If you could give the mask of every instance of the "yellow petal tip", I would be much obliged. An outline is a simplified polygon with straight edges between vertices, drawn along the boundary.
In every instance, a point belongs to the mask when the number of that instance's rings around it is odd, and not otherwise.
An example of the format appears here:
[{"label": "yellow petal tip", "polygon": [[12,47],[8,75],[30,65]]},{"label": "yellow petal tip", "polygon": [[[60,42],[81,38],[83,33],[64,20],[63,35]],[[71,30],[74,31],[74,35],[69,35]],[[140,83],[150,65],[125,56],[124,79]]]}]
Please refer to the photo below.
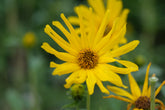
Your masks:
[{"label": "yellow petal tip", "polygon": [[135,40],[135,41],[137,44],[137,45],[141,42],[139,40]]},{"label": "yellow petal tip", "polygon": [[57,21],[52,21],[52,24],[55,25],[59,24],[59,22]]},{"label": "yellow petal tip", "polygon": [[127,86],[123,85],[122,87],[126,89],[129,88]]},{"label": "yellow petal tip", "polygon": [[53,68],[57,67],[59,64],[54,63],[56,62],[51,61],[50,63],[50,67]]},{"label": "yellow petal tip", "polygon": [[129,9],[124,9],[125,13],[127,14],[131,11]]},{"label": "yellow petal tip", "polygon": [[60,16],[63,17],[61,18],[65,17],[63,13],[62,12]]},{"label": "yellow petal tip", "polygon": [[70,86],[66,84],[63,86],[66,88],[70,88]]},{"label": "yellow petal tip", "polygon": [[104,92],[104,93],[109,95],[110,93],[108,90]]},{"label": "yellow petal tip", "polygon": [[46,48],[44,47],[47,46],[47,43],[45,42],[43,42],[41,46],[42,49]]}]

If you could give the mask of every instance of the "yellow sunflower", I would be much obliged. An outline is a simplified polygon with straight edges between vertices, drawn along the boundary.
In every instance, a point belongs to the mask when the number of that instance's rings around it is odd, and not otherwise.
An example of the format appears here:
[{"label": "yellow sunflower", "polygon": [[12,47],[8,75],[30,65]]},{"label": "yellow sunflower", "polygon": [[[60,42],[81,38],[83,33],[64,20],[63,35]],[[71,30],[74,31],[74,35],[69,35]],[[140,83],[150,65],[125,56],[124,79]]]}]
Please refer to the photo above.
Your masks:
[{"label": "yellow sunflower", "polygon": [[[50,67],[55,69],[52,74],[55,75],[62,75],[71,73],[69,77],[66,80],[66,84],[63,86],[66,88],[70,88],[72,84],[76,83],[77,84],[86,82],[89,94],[93,94],[95,84],[97,84],[103,93],[109,93],[109,91],[103,86],[102,81],[108,81],[118,86],[123,87],[127,87],[123,84],[121,79],[117,73],[123,74],[127,74],[133,71],[137,71],[139,67],[135,64],[129,61],[115,59],[115,57],[118,57],[131,51],[135,49],[139,42],[138,40],[135,40],[121,47],[114,50],[111,50],[116,43],[118,43],[119,39],[125,35],[126,30],[126,26],[124,25],[122,29],[118,32],[118,35],[113,36],[113,26],[111,31],[104,37],[102,37],[103,34],[106,27],[109,13],[109,11],[107,11],[102,22],[100,27],[97,33],[94,32],[92,28],[88,32],[88,34],[86,33],[81,14],[79,16],[81,35],[77,34],[75,30],[70,23],[62,13],[61,16],[62,19],[68,28],[69,30],[68,32],[59,21],[53,21],[52,24],[58,28],[65,36],[67,39],[67,41],[65,40],[59,35],[48,25],[47,24],[44,30],[59,46],[63,48],[66,52],[60,52],[51,47],[48,43],[44,42],[41,47],[42,48],[47,52],[54,55],[61,60],[65,61],[65,63],[61,64],[56,64],[54,61],[50,62]],[[117,62],[121,64],[126,67],[117,67],[109,64],[107,64],[112,62]]]},{"label": "yellow sunflower", "polygon": [[[151,87],[150,85],[148,89],[148,81],[149,69],[151,65],[151,63],[150,63],[147,68],[145,79],[142,92],[141,91],[135,80],[132,76],[131,74],[128,74],[130,86],[131,92],[133,94],[131,94],[124,90],[120,88],[112,86],[107,86],[108,89],[118,95],[120,96],[115,96],[113,95],[112,95],[104,97],[105,98],[115,98],[126,102],[130,102],[129,103],[127,107],[127,110],[131,110],[130,109],[133,104],[134,106],[133,110],[148,110],[150,107],[150,99],[151,91]],[[162,109],[163,110],[165,109],[165,107],[163,103],[163,102],[158,99],[155,99],[155,103],[159,103]],[[155,93],[155,97],[157,96],[160,91],[162,87],[165,83],[165,81],[163,81],[163,82],[158,88]],[[120,97],[123,96],[125,97]]]},{"label": "yellow sunflower", "polygon": [[[110,12],[109,16],[110,16],[108,20],[108,24],[107,24],[105,29],[104,32],[103,36],[106,36],[112,28],[113,25],[116,20],[116,19],[120,19],[118,21],[120,25],[119,24],[115,31],[117,32],[113,34],[117,34],[120,29],[126,24],[126,21],[129,11],[128,9],[122,9],[123,7],[122,1],[120,0],[107,0],[107,6],[105,6],[103,0],[88,0],[88,3],[91,8],[86,7],[88,6],[82,5],[75,7],[75,12],[78,13],[80,12],[83,17],[84,22],[83,22],[86,28],[86,29],[91,28],[92,25],[93,30],[98,30],[100,25],[101,25],[103,18],[107,10],[111,11]],[[79,25],[80,23],[78,17],[72,16],[70,18],[69,16],[69,20],[72,24],[76,25]],[[127,39],[123,36],[120,40],[119,44],[117,44],[116,47],[120,44],[123,44],[127,42]],[[90,24],[90,23],[92,19],[93,25]],[[80,30],[78,29],[78,34]]]}]

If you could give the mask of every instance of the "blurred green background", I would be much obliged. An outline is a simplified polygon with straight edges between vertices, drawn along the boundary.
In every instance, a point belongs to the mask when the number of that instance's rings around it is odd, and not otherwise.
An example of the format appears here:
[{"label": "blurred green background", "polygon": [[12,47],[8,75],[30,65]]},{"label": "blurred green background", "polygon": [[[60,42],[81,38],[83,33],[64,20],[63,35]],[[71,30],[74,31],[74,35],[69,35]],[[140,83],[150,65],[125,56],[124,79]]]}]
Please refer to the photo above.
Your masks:
[{"label": "blurred green background", "polygon": [[[63,85],[65,84],[65,78],[69,75],[59,76],[51,76],[53,69],[49,68],[49,62],[54,61],[61,63],[56,57],[47,53],[40,48],[42,42],[46,42],[50,43],[53,47],[60,51],[62,51],[55,42],[51,40],[49,36],[44,33],[44,28],[46,24],[51,24],[52,21],[57,20],[61,21],[60,17],[60,13],[64,13],[66,17],[68,17],[75,14],[73,8],[80,4],[86,4],[86,0],[0,0],[0,70],[0,110],[62,110],[63,106],[67,104],[72,104],[73,100],[69,97],[68,93],[69,89],[65,89]],[[160,81],[156,85],[159,86],[162,81],[165,80],[165,12],[165,0],[123,0],[124,7],[131,9],[128,17],[127,32],[126,36],[129,42],[135,39],[137,39],[141,41],[140,45],[133,51],[123,56],[122,59],[126,59],[134,62],[139,65],[140,68],[138,72],[133,73],[133,75],[137,80],[139,85],[142,86],[143,84],[146,69],[149,62],[153,62],[150,71],[150,75],[155,72]],[[102,99],[102,97],[106,95],[101,93],[97,86],[96,86],[94,94],[91,97],[91,110],[126,110],[127,103],[114,99]],[[161,99],[165,104],[165,87],[163,87],[157,98]],[[121,77],[123,78],[123,82],[128,86],[127,75]],[[81,110],[85,109],[85,104],[81,103]],[[64,110],[74,110],[74,108],[64,108]],[[83,101],[85,102],[85,98]]]}]

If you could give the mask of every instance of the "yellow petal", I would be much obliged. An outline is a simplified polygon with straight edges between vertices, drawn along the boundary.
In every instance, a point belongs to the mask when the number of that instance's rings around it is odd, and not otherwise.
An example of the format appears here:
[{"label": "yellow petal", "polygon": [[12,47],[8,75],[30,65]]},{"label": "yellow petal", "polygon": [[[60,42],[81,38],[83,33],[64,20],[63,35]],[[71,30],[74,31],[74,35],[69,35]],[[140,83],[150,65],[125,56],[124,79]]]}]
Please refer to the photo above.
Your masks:
[{"label": "yellow petal", "polygon": [[129,9],[124,9],[121,14],[119,18],[119,22],[117,22],[121,25],[118,25],[117,30],[120,30],[123,25],[126,24],[127,17],[129,12]]},{"label": "yellow petal", "polygon": [[118,95],[127,97],[128,98],[132,101],[134,100],[134,98],[131,94],[124,90],[120,88],[113,86],[109,86],[108,84],[107,88],[114,93]]},{"label": "yellow petal", "polygon": [[[81,24],[80,28],[77,28],[80,30],[76,30],[77,33],[81,35],[82,43],[83,47],[85,43],[85,46],[86,44],[88,48],[88,45],[90,49],[91,48],[93,47],[93,42],[95,38],[98,26],[95,25],[97,25],[94,17],[94,12],[93,14],[92,9],[87,7],[88,6],[81,5],[79,7],[78,5],[75,9],[75,10],[79,17],[79,24]],[[86,34],[87,33],[89,34]],[[85,37],[86,36],[88,37]]]},{"label": "yellow petal", "polygon": [[[119,19],[117,23],[115,31],[116,33],[121,30],[124,25],[128,23],[126,22],[129,11],[128,9],[124,9],[121,14],[120,13]],[[118,43],[124,44],[122,43],[126,43],[127,39],[123,36],[122,35],[120,42]]]},{"label": "yellow petal", "polygon": [[101,38],[102,39],[104,32],[105,29],[108,23],[109,17],[109,10],[107,10],[104,16],[104,19],[102,21],[97,33],[95,38],[93,42],[94,42],[94,48],[96,46],[99,41],[100,43]]},{"label": "yellow petal", "polygon": [[69,78],[68,76],[66,80],[65,79],[66,83],[64,86],[66,88],[70,88],[73,83],[76,83],[77,80],[75,80],[78,76],[78,72],[80,71],[77,71],[73,72],[70,76],[69,74]]},{"label": "yellow petal", "polygon": [[97,84],[100,89],[103,93],[109,94],[109,92],[104,86],[101,81],[97,80]]},{"label": "yellow petal", "polygon": [[127,53],[135,49],[139,43],[139,41],[137,40],[135,40],[133,41],[118,48],[112,51],[111,53],[113,57],[118,57]]},{"label": "yellow petal", "polygon": [[64,61],[71,62],[75,62],[75,57],[70,54],[62,52],[59,52],[57,51],[48,44],[49,43],[44,42],[41,47],[42,48],[47,52],[54,55],[58,58]]},{"label": "yellow petal", "polygon": [[79,42],[75,39],[73,38],[75,37],[72,37],[71,33],[68,32],[62,25],[59,21],[53,21],[52,24],[58,28],[60,31],[61,29],[61,31],[65,36],[68,40],[70,44],[73,49],[78,50],[77,46],[77,42]]},{"label": "yellow petal", "polygon": [[126,24],[125,24],[122,26],[121,27],[118,31],[119,24],[120,26],[119,21],[121,19],[117,18],[116,18],[115,22],[113,23],[115,23],[115,27],[113,31],[114,31],[114,32],[111,38],[111,44],[108,46],[110,46],[109,49],[113,49],[114,47],[120,43],[121,39],[123,39],[126,33]]},{"label": "yellow petal", "polygon": [[89,5],[91,6],[98,15],[99,16],[101,17],[104,16],[105,10],[104,4],[102,0],[88,0]]},{"label": "yellow petal", "polygon": [[155,97],[158,95],[163,85],[165,85],[165,81],[163,81],[160,86],[159,86],[155,92]]},{"label": "yellow petal", "polygon": [[[94,46],[97,52],[102,53],[104,53],[106,50],[106,52],[110,50],[109,45],[111,45],[112,41],[112,35],[116,29],[116,27],[118,19],[117,20],[116,18],[115,23],[114,22],[112,28],[107,35],[103,37],[103,35],[100,35],[100,39],[97,44],[97,45]],[[100,26],[100,30],[101,28],[104,33],[106,28],[103,28],[103,30]],[[103,51],[100,52],[98,51],[103,50],[105,51],[101,52]],[[107,26],[109,24],[103,24]],[[102,24],[105,23],[104,21]],[[100,53],[99,55],[101,55]]]},{"label": "yellow petal", "polygon": [[165,110],[165,106],[161,100],[157,99],[155,99],[155,103],[159,103],[161,106],[161,110]]},{"label": "yellow petal", "polygon": [[99,55],[98,63],[110,63],[115,61],[117,60],[112,57],[111,56],[110,52],[108,52],[104,54],[100,56]]},{"label": "yellow petal", "polygon": [[47,33],[58,45],[68,52],[73,55],[76,55],[77,53],[75,50],[71,48],[69,43],[67,42],[56,33],[49,25],[46,25],[45,30],[44,28],[45,33]]},{"label": "yellow petal", "polygon": [[82,69],[80,70],[79,70],[77,79],[77,83],[83,83],[87,78],[87,74],[86,70]]},{"label": "yellow petal", "polygon": [[53,72],[52,74],[55,75],[61,75],[70,73],[80,69],[80,68],[77,64],[73,63],[64,63],[62,64],[61,64],[58,66],[56,68]]},{"label": "yellow petal", "polygon": [[71,34],[73,42],[74,40],[75,42],[76,48],[80,50],[81,49],[81,45],[78,43],[80,43],[80,39],[76,32],[70,23],[66,18],[62,12],[61,17],[67,26]]},{"label": "yellow petal", "polygon": [[122,8],[122,1],[118,0],[108,0],[107,3],[107,7],[110,11],[111,14],[110,19],[111,24],[117,16],[118,17],[121,12]]},{"label": "yellow petal", "polygon": [[88,40],[88,39],[86,34],[85,27],[83,23],[83,18],[81,14],[82,12],[80,11],[82,10],[78,11],[78,15],[80,22],[80,28],[81,38],[81,42],[82,48],[88,48],[88,43],[89,45]]},{"label": "yellow petal", "polygon": [[127,42],[127,40],[124,36],[119,43],[122,44],[128,43]]},{"label": "yellow petal", "polygon": [[129,68],[125,68],[117,67],[112,65],[108,65],[111,70],[112,71],[116,73],[125,74],[129,74],[131,72]]},{"label": "yellow petal", "polygon": [[100,40],[95,47],[96,51],[98,52],[108,44],[106,43],[109,43],[110,38],[112,34],[111,32],[112,32],[111,30],[108,34],[108,35],[105,36],[100,39]]},{"label": "yellow petal", "polygon": [[50,63],[50,67],[53,68],[58,67],[60,65],[55,63],[56,62],[51,61]]},{"label": "yellow petal", "polygon": [[97,79],[96,78],[92,72],[91,71],[87,71],[88,73],[87,74],[87,78],[86,82],[88,90],[89,95],[92,95],[94,91],[94,87]]},{"label": "yellow petal", "polygon": [[74,25],[79,25],[79,21],[78,17],[71,16],[69,17],[68,18],[69,22]]},{"label": "yellow petal", "polygon": [[143,87],[142,95],[145,96],[147,95],[148,87],[148,79],[149,71],[151,64],[150,62],[147,68],[145,79]]},{"label": "yellow petal", "polygon": [[150,97],[151,95],[151,86],[149,86],[147,93],[147,97]]},{"label": "yellow petal", "polygon": [[86,71],[82,69],[77,71],[76,71],[71,74],[66,80],[66,84],[63,86],[66,88],[70,88],[73,83],[80,84],[78,83],[82,83],[86,80],[87,76]]},{"label": "yellow petal", "polygon": [[127,87],[123,84],[121,79],[119,75],[111,71],[108,65],[109,64],[98,64],[96,68],[95,69],[95,74],[99,80],[100,79],[102,81],[108,81],[118,86],[126,88]]},{"label": "yellow petal", "polygon": [[[96,68],[95,66],[94,72],[98,79],[102,81],[109,81],[111,79],[110,74],[107,69],[106,71],[105,68],[106,68],[103,63],[103,66],[102,64],[98,64]],[[103,70],[104,70],[104,71],[103,72]]]},{"label": "yellow petal", "polygon": [[76,31],[79,36],[80,34],[80,28],[76,28],[75,31]]},{"label": "yellow petal", "polygon": [[141,91],[137,83],[131,74],[132,73],[128,74],[129,82],[132,94],[135,98],[137,98],[141,96]]},{"label": "yellow petal", "polygon": [[127,102],[130,102],[131,104],[132,100],[119,96],[111,95],[108,96],[104,96],[103,98],[113,98]]},{"label": "yellow petal", "polygon": [[127,105],[127,110],[130,110],[133,103],[131,103]]},{"label": "yellow petal", "polygon": [[118,62],[128,68],[130,70],[128,72],[138,71],[138,66],[134,63],[129,61],[123,60],[115,60]]},{"label": "yellow petal", "polygon": [[52,24],[58,28],[67,38],[71,43],[71,35],[63,26],[59,21],[53,21]]},{"label": "yellow petal", "polygon": [[[106,44],[107,45],[103,45],[105,46],[99,50],[98,54],[101,55],[105,53],[111,49],[115,47],[113,46],[116,46],[120,41],[122,37],[123,39],[124,34],[125,36],[126,30],[126,25],[124,25],[122,29],[118,32],[115,34],[113,33],[112,35]],[[111,31],[110,30],[110,32],[111,32]]]},{"label": "yellow petal", "polygon": [[[91,13],[88,7],[84,5],[78,5],[80,6],[76,6],[74,9],[77,14],[80,12],[82,13],[79,13],[83,16],[84,20],[85,21],[90,19],[89,18],[89,17]],[[86,22],[83,22],[83,24],[84,23]]]}]

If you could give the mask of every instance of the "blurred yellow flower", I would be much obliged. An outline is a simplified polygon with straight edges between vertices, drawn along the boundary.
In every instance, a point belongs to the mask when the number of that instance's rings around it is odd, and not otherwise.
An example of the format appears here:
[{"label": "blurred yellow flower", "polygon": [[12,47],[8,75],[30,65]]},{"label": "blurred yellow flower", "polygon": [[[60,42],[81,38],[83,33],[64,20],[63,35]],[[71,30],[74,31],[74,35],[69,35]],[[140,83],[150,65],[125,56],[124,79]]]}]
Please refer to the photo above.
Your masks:
[{"label": "blurred yellow flower", "polygon": [[22,41],[24,46],[27,48],[30,48],[34,46],[36,42],[36,37],[34,33],[32,32],[27,32],[24,36]]},{"label": "blurred yellow flower", "polygon": [[[115,22],[118,22],[119,25],[117,26],[115,32],[112,34],[118,34],[118,31],[120,31],[122,27],[126,24],[126,21],[129,11],[128,9],[122,9],[123,7],[122,1],[120,0],[107,0],[107,6],[104,5],[104,1],[102,0],[88,0],[88,3],[91,8],[86,7],[88,6],[82,5],[75,7],[75,11],[78,15],[80,12],[83,18],[85,27],[87,30],[92,27],[93,29],[93,30],[97,31],[98,30],[100,26],[104,16],[107,10],[109,10],[110,13],[109,14],[108,25],[107,23],[105,30],[104,28],[104,32],[103,36],[106,36],[111,29]],[[70,18],[69,16],[69,20],[72,24],[76,25],[79,25],[80,23],[78,17],[72,16]],[[120,40],[120,41],[114,48],[119,46],[119,44],[123,44],[127,42],[127,40],[124,35]],[[92,24],[90,23],[92,20]],[[79,29],[77,29],[78,31],[79,33]]]},{"label": "blurred yellow flower", "polygon": [[[130,102],[129,103],[127,107],[127,110],[130,110],[131,106],[133,105],[136,107],[132,110],[148,110],[150,107],[150,99],[151,91],[151,87],[150,85],[148,89],[148,81],[149,69],[151,65],[151,63],[150,63],[147,68],[145,79],[142,92],[141,91],[135,80],[132,76],[131,74],[128,74],[130,86],[131,92],[133,94],[131,94],[124,90],[120,88],[112,86],[107,86],[108,89],[118,95],[120,96],[116,96],[112,95],[104,97],[105,98],[115,98],[126,102]],[[158,88],[155,93],[155,97],[157,96],[160,91],[162,87],[165,83],[165,81],[163,81],[163,82]],[[162,101],[158,100],[160,99],[155,99],[155,102],[160,104],[160,105],[162,109],[163,110],[165,109],[165,107]],[[123,96],[125,97],[120,97]]]},{"label": "blurred yellow flower", "polygon": [[[93,94],[95,84],[97,84],[103,93],[109,93],[109,91],[103,86],[102,81],[108,81],[118,86],[122,87],[126,87],[125,84],[124,86],[120,77],[117,73],[123,74],[127,74],[133,71],[137,71],[138,70],[138,66],[137,65],[133,63],[128,61],[115,59],[115,57],[118,57],[131,51],[135,49],[139,42],[138,40],[135,40],[121,47],[114,50],[111,49],[115,46],[114,45],[118,42],[121,37],[125,35],[126,30],[126,26],[124,25],[117,35],[113,36],[113,26],[110,32],[104,37],[102,37],[103,34],[107,24],[108,14],[109,16],[109,11],[107,11],[103,19],[103,22],[99,25],[101,25],[97,33],[91,28],[90,29],[87,34],[84,25],[81,14],[80,16],[79,14],[80,28],[80,34],[77,34],[75,30],[70,23],[62,13],[61,16],[62,19],[68,28],[69,30],[68,32],[59,21],[53,21],[52,24],[58,28],[64,34],[67,39],[67,41],[66,41],[59,35],[48,25],[47,24],[44,31],[60,46],[67,52],[59,52],[50,46],[48,43],[44,42],[41,47],[42,48],[47,52],[54,55],[58,58],[66,62],[62,64],[57,64],[54,62],[50,62],[50,67],[56,69],[53,71],[53,75],[62,75],[66,74],[71,73],[69,77],[66,80],[65,88],[70,88],[72,84],[77,83],[75,84],[80,84],[86,82],[89,95]],[[124,68],[120,67],[117,67],[109,64],[107,63],[115,62],[115,61],[125,66]],[[109,38],[112,37],[111,39]]]}]

